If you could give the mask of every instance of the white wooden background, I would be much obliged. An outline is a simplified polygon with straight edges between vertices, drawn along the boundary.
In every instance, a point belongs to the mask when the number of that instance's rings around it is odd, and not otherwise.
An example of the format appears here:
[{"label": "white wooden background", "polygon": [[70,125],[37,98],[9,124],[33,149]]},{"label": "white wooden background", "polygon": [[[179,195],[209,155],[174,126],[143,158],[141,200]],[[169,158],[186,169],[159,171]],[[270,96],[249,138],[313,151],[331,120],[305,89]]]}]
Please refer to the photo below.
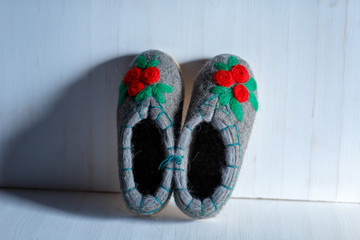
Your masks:
[{"label": "white wooden background", "polygon": [[22,1],[0,1],[0,186],[103,191],[118,191],[115,114],[119,81],[133,55],[153,47],[167,52],[179,61],[183,70],[188,98],[191,90],[192,81],[204,60],[221,53],[231,53],[241,56],[251,64],[259,86],[260,108],[243,167],[233,197],[339,201],[360,202],[360,48],[360,2],[356,0],[340,1],[288,0],[271,1],[265,0],[229,1],[87,1]]}]

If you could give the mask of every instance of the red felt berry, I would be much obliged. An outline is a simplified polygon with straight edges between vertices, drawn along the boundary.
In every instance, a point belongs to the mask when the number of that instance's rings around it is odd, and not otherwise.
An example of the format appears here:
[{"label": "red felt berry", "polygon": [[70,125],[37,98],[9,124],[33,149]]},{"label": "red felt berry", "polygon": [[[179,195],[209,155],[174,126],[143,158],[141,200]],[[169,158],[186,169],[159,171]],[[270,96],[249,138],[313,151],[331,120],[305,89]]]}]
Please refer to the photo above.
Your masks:
[{"label": "red felt berry", "polygon": [[241,102],[245,102],[247,101],[249,97],[249,93],[245,86],[243,85],[236,85],[233,89],[233,94],[236,100],[241,103]]},{"label": "red felt berry", "polygon": [[134,68],[133,68],[127,72],[124,78],[124,83],[129,86],[133,83],[139,81],[141,77],[142,71],[140,68],[136,67]]},{"label": "red felt berry", "polygon": [[239,83],[243,83],[247,82],[249,78],[249,74],[247,70],[243,65],[237,64],[231,70],[232,75],[235,81],[235,82]]},{"label": "red felt berry", "polygon": [[139,92],[145,88],[145,84],[140,81],[137,81],[133,83],[129,86],[128,91],[128,95],[132,97],[136,96]]},{"label": "red felt berry", "polygon": [[234,80],[230,72],[228,71],[223,70],[219,70],[213,75],[213,79],[216,84],[225,87],[229,87],[234,84]]},{"label": "red felt berry", "polygon": [[147,84],[151,84],[155,83],[159,80],[160,76],[160,72],[158,68],[154,67],[147,67],[142,73],[142,81]]}]

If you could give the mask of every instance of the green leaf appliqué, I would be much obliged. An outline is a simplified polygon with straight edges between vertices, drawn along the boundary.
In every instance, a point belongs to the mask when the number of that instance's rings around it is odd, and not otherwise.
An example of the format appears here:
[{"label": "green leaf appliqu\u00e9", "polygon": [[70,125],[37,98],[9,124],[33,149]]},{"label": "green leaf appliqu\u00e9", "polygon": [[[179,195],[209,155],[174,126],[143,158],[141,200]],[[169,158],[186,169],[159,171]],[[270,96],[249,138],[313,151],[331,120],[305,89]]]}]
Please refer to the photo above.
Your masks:
[{"label": "green leaf appliqu\u00e9", "polygon": [[144,55],[140,55],[137,59],[136,62],[136,66],[142,69],[146,68],[147,64],[147,63],[146,59]]},{"label": "green leaf appliqu\u00e9", "polygon": [[218,96],[219,100],[219,103],[221,106],[226,105],[230,102],[230,100],[232,97],[232,92],[231,88],[224,87],[220,86],[214,86],[211,90],[211,92],[220,95]]},{"label": "green leaf appliqu\u00e9", "polygon": [[231,98],[230,103],[230,107],[233,113],[237,119],[241,122],[243,117],[243,110],[241,105],[235,98]]},{"label": "green leaf appliqu\u00e9", "polygon": [[232,93],[230,92],[226,92],[219,95],[219,104],[222,106],[229,104],[230,101],[232,97]]},{"label": "green leaf appliqu\u00e9", "polygon": [[152,85],[152,93],[155,98],[161,103],[165,103],[166,102],[164,97],[163,94],[166,93],[171,93],[173,89],[172,87],[166,84],[163,84],[159,83],[161,84],[156,84]]},{"label": "green leaf appliqu\u00e9", "polygon": [[147,87],[141,91],[136,95],[135,100],[137,103],[147,98],[152,95],[152,88],[153,87],[149,86]]},{"label": "green leaf appliqu\u00e9", "polygon": [[235,56],[230,56],[228,59],[227,65],[230,70],[231,68],[239,63],[238,60]]},{"label": "green leaf appliqu\u00e9", "polygon": [[150,61],[147,65],[147,67],[153,67],[157,66],[160,62],[161,61],[155,60],[154,61]]},{"label": "green leaf appliqu\u00e9", "polygon": [[172,87],[166,84],[158,83],[160,84],[154,84],[153,86],[161,90],[162,92],[171,93],[173,89]]},{"label": "green leaf appliqu\u00e9", "polygon": [[229,70],[229,66],[228,68],[227,64],[223,63],[219,62],[221,63],[215,63],[214,66],[216,69],[223,70]]},{"label": "green leaf appliqu\u00e9", "polygon": [[258,102],[256,97],[254,93],[253,92],[249,92],[249,100],[251,104],[255,110],[256,112],[258,109]]},{"label": "green leaf appliqu\u00e9", "polygon": [[159,55],[158,51],[155,56],[147,63],[147,67],[154,67],[156,66],[161,62],[157,60],[157,58]]},{"label": "green leaf appliqu\u00e9", "polygon": [[244,84],[246,88],[250,91],[255,91],[257,89],[257,85],[256,82],[254,78],[251,78]]},{"label": "green leaf appliqu\u00e9", "polygon": [[226,87],[218,86],[214,86],[211,90],[212,93],[219,94],[227,92],[232,90],[231,89]]},{"label": "green leaf appliqu\u00e9", "polygon": [[119,88],[119,93],[118,106],[120,106],[124,100],[127,94],[128,87],[125,85],[123,81],[122,80]]}]

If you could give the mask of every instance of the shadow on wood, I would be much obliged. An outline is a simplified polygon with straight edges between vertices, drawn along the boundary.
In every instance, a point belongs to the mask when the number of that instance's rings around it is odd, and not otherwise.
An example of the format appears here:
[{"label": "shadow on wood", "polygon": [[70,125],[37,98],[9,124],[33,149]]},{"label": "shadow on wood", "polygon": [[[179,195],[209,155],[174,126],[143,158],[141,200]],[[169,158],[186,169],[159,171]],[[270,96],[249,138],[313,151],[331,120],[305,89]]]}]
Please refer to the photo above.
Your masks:
[{"label": "shadow on wood", "polygon": [[[10,139],[1,160],[3,172],[0,184],[2,187],[91,191],[98,191],[119,192],[117,157],[117,146],[116,113],[119,82],[126,70],[134,55],[129,55],[107,61],[84,73],[82,77],[71,82],[72,84],[62,91],[42,119],[32,125],[31,124]],[[8,193],[46,206],[72,212],[77,210],[72,196],[86,193],[69,193],[60,203],[55,199],[63,193],[51,192],[50,197],[44,194],[34,195],[27,193],[9,191]],[[89,202],[89,206],[84,208],[81,213],[90,215],[101,216],[108,210],[107,205],[113,205],[119,203],[118,215],[127,215],[124,204],[120,202],[120,193],[105,195],[99,195]],[[204,60],[191,61],[181,65],[186,91],[185,112],[190,100],[193,80],[203,64]],[[175,206],[168,206],[164,216],[169,219],[173,219],[177,214],[165,215],[174,210]]]},{"label": "shadow on wood", "polygon": [[106,193],[84,192],[51,191],[41,190],[9,189],[5,189],[1,191],[13,199],[12,202],[19,202],[18,204],[23,205],[25,200],[29,204],[41,205],[39,206],[46,211],[46,208],[50,208],[49,211],[59,211],[74,215],[74,217],[79,216],[100,219],[114,219],[125,218],[131,221],[149,221],[180,222],[189,222],[190,218],[181,213],[180,209],[177,209],[174,202],[169,203],[165,208],[155,215],[142,217],[131,213],[127,208],[120,193]]},{"label": "shadow on wood", "polygon": [[189,106],[192,92],[195,79],[196,78],[198,73],[201,69],[202,67],[208,59],[199,59],[193,61],[187,62],[180,64],[181,70],[184,86],[184,91],[185,95],[184,95],[183,116],[182,123],[184,123]]}]

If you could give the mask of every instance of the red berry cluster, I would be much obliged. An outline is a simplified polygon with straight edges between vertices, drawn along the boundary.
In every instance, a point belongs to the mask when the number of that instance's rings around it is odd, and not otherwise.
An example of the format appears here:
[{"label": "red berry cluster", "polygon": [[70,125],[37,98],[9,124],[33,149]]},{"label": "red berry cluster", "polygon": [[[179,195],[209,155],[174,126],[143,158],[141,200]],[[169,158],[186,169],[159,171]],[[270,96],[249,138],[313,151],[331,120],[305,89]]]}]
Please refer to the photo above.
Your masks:
[{"label": "red berry cluster", "polygon": [[249,79],[249,74],[247,70],[243,65],[237,64],[232,67],[230,71],[226,70],[220,70],[216,72],[213,76],[213,79],[216,84],[225,87],[229,87],[233,85],[235,83],[241,83],[236,85],[235,85],[233,89],[233,94],[236,99],[240,102],[246,102],[249,98],[249,93],[246,87],[242,84],[246,83]]},{"label": "red berry cluster", "polygon": [[127,72],[124,78],[124,84],[128,86],[128,95],[132,97],[136,96],[139,92],[145,88],[145,84],[147,84],[151,85],[159,81],[160,77],[160,72],[158,68],[154,67],[148,67],[142,70],[142,69],[138,67],[133,68]]}]

